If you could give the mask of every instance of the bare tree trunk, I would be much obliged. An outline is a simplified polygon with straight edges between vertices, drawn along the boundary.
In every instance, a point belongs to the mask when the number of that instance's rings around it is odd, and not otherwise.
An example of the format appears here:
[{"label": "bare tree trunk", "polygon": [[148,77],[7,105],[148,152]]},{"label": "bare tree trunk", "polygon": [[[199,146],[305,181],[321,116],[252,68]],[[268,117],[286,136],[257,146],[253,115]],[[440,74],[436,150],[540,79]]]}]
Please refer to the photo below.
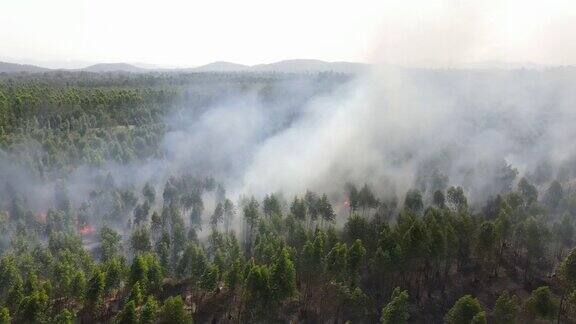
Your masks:
[{"label": "bare tree trunk", "polygon": [[561,322],[562,312],[563,303],[565,298],[565,293],[563,293],[559,304],[557,319],[557,324],[559,324]]},{"label": "bare tree trunk", "polygon": [[524,274],[524,282],[527,282],[528,275],[530,264],[531,261],[529,257],[528,256],[526,263]]}]

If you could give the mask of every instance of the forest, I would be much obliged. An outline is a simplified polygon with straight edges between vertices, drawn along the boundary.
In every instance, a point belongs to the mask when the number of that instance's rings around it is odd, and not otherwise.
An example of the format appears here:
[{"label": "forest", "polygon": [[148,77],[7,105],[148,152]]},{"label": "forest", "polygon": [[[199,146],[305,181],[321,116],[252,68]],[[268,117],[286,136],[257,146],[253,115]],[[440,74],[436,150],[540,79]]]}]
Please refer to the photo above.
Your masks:
[{"label": "forest", "polygon": [[[2,73],[0,81],[0,324],[15,323],[404,323],[576,323],[576,187],[571,156],[560,165],[543,162],[531,169],[504,162],[504,156],[491,157],[486,164],[457,164],[457,177],[443,167],[464,151],[439,149],[420,161],[409,185],[394,188],[368,172],[362,177],[347,169],[341,172],[352,175],[332,182],[308,181],[288,172],[304,189],[296,192],[271,185],[269,191],[250,191],[239,184],[247,168],[266,180],[265,169],[247,167],[254,156],[265,155],[282,166],[282,156],[265,151],[258,155],[250,143],[262,143],[278,134],[292,133],[309,108],[320,103],[330,108],[338,103],[325,99],[347,95],[357,80],[352,75],[336,73],[185,73],[181,72],[103,73],[53,71],[41,73]],[[463,78],[484,81],[494,75],[447,72],[412,71],[418,84],[452,84]],[[397,156],[387,156],[399,178],[406,178],[400,165],[413,163],[416,149],[400,150],[392,140],[381,140]],[[513,128],[516,151],[537,146],[532,133]],[[488,113],[471,116],[474,130],[499,121],[508,130],[508,121]],[[522,71],[512,77],[535,80],[553,75],[555,80],[564,79],[565,70],[527,75]],[[491,175],[470,175],[481,165]],[[552,104],[550,97],[544,96],[538,107]],[[513,102],[495,100],[489,103],[513,106]],[[239,131],[243,129],[260,129],[254,134]],[[459,105],[476,106],[469,102],[454,100]],[[469,160],[480,161],[483,156],[471,156]],[[334,159],[353,159],[345,154]],[[321,110],[318,119],[327,119]]]}]

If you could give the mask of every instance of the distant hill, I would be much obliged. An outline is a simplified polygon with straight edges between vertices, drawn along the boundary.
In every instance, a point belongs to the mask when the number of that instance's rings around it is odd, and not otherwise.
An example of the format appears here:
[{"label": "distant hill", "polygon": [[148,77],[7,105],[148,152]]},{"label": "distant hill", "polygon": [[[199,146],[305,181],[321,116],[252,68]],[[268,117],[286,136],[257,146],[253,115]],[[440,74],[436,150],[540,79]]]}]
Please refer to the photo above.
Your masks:
[{"label": "distant hill", "polygon": [[205,65],[194,68],[189,69],[190,71],[197,72],[235,72],[246,71],[250,69],[249,66],[228,62],[220,61],[215,62],[211,63]]},{"label": "distant hill", "polygon": [[466,63],[455,66],[460,68],[469,69],[482,69],[487,70],[491,69],[496,70],[509,70],[520,69],[541,70],[550,67],[546,65],[530,62],[520,63],[522,62],[513,62],[491,61],[481,61],[479,62]]},{"label": "distant hill", "polygon": [[344,73],[357,73],[368,67],[368,64],[345,62],[328,62],[319,60],[299,59],[288,60],[267,64],[262,64],[251,66],[222,61],[213,62],[202,66],[191,68],[163,68],[151,65],[137,65],[125,63],[101,63],[92,65],[78,69],[50,69],[32,65],[28,65],[0,62],[0,72],[12,73],[23,72],[33,73],[59,70],[60,71],[82,71],[96,73],[117,72],[140,73],[155,71],[180,72],[262,72],[307,73],[326,72],[330,71]]},{"label": "distant hill", "polygon": [[216,62],[190,69],[188,71],[199,72],[243,72],[247,71],[254,72],[283,72],[287,73],[326,72],[330,71],[334,72],[349,73],[356,73],[361,71],[367,67],[368,65],[360,63],[342,62],[328,62],[319,60],[299,59],[288,60],[267,64],[262,64],[251,66],[244,65],[227,62]]},{"label": "distant hill", "polygon": [[108,72],[124,72],[141,73],[149,71],[148,69],[137,67],[133,65],[125,63],[101,63],[93,65],[80,69],[82,71],[99,73]]},{"label": "distant hill", "polygon": [[[252,72],[305,73],[331,72],[344,73],[359,73],[368,69],[371,64],[350,62],[333,62],[311,59],[294,59],[265,64],[260,64],[252,66],[223,61],[218,61],[197,67],[189,68],[167,67],[142,63],[100,63],[77,69],[63,68],[46,68],[35,65],[0,62],[0,73],[18,73],[22,72],[35,73],[54,71],[83,71],[97,73],[115,72],[134,73],[159,72],[173,73],[184,72]],[[529,63],[522,63],[491,61],[456,64],[438,68],[458,69],[495,70],[508,70],[519,69],[540,70],[561,67]]]},{"label": "distant hill", "polygon": [[296,59],[294,60],[287,60],[269,64],[264,64],[256,65],[251,67],[251,71],[274,72],[286,72],[293,73],[316,72],[328,72],[326,71],[345,73],[355,73],[360,72],[368,66],[367,64],[346,62],[329,62],[318,60]]},{"label": "distant hill", "polygon": [[2,62],[0,62],[0,73],[17,73],[21,72],[34,73],[50,71],[50,69],[32,65],[21,64]]}]

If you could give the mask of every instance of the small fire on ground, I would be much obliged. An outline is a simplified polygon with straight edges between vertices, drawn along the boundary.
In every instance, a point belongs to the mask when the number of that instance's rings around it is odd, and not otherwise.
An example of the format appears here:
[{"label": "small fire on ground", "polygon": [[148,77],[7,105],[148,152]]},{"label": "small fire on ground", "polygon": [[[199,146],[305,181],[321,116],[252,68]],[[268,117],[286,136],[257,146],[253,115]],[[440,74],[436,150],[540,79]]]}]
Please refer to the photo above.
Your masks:
[{"label": "small fire on ground", "polygon": [[85,225],[79,229],[79,233],[83,235],[88,235],[92,233],[93,233],[94,229],[91,225]]}]

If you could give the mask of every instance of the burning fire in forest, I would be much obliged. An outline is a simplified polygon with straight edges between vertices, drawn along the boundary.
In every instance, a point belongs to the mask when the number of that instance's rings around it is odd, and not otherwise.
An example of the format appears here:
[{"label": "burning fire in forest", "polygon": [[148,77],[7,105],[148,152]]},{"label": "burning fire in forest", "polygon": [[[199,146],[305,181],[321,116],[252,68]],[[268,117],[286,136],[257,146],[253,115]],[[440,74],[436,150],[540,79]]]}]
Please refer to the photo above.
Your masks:
[{"label": "burning fire in forest", "polygon": [[94,232],[94,228],[90,225],[85,225],[79,229],[79,233],[82,235],[88,235]]}]

